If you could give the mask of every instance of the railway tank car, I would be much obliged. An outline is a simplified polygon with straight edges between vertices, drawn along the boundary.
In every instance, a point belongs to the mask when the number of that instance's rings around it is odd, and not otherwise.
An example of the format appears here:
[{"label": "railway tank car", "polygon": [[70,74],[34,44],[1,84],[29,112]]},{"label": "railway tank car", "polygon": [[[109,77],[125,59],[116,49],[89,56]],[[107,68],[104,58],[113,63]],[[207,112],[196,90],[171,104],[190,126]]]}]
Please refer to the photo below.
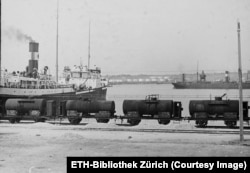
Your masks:
[{"label": "railway tank car", "polygon": [[37,122],[44,122],[46,118],[46,101],[43,99],[8,99],[5,104],[5,108],[7,113],[7,116],[10,122],[12,123],[19,122],[23,119],[33,119]]},{"label": "railway tank car", "polygon": [[[160,100],[157,94],[152,95],[148,95],[144,100],[124,100],[122,105],[124,115],[115,115],[115,101],[99,100],[86,100],[82,99],[78,100],[68,100],[61,103],[60,111],[61,113],[59,117],[56,114],[57,109],[55,100],[47,100],[38,98],[26,99],[14,98],[6,100],[5,106],[6,112],[6,118],[12,123],[17,123],[23,120],[33,120],[36,122],[43,122],[46,120],[54,118],[67,118],[71,124],[79,124],[83,118],[95,118],[98,123],[108,123],[110,119],[127,119],[127,122],[131,125],[138,125],[142,119],[154,119],[158,120],[158,123],[165,125],[169,124],[171,120],[177,120],[179,121],[183,119],[191,120],[195,120],[197,127],[206,127],[209,120],[220,120],[224,121],[225,125],[229,127],[235,127],[239,118],[239,100],[233,100],[223,99],[224,95],[216,98],[213,100],[189,100],[189,111],[190,117],[182,117],[182,104],[180,101],[166,100]],[[249,114],[249,106],[247,101],[243,101],[243,121],[249,122],[250,119]]]},{"label": "railway tank car", "polygon": [[181,102],[175,102],[172,100],[159,100],[159,95],[149,95],[144,99],[146,100],[124,100],[123,103],[123,112],[126,119],[127,117],[127,122],[132,125],[138,125],[141,121],[142,118],[147,118],[149,115],[149,118],[158,119],[158,123],[160,124],[164,124],[165,125],[169,123],[171,119],[180,119],[181,117],[181,110],[182,112]]},{"label": "railway tank car", "polygon": [[[215,97],[215,99],[213,100],[191,100],[189,103],[189,109],[190,115],[192,120],[196,120],[196,125],[199,127],[203,127],[207,126],[208,122],[208,120],[223,120],[226,126],[231,127],[232,127],[236,126],[237,122],[238,119],[239,121],[239,101],[237,100],[224,100],[222,99],[224,95],[220,97]],[[244,122],[249,120],[248,113],[249,106],[247,101],[243,101],[243,118]]]},{"label": "railway tank car", "polygon": [[67,118],[71,124],[79,124],[84,117],[86,118],[90,117],[90,114],[94,114],[94,116],[99,123],[108,123],[110,119],[114,117],[115,109],[115,102],[113,101],[96,100],[96,101],[76,100],[68,100],[66,103]]}]

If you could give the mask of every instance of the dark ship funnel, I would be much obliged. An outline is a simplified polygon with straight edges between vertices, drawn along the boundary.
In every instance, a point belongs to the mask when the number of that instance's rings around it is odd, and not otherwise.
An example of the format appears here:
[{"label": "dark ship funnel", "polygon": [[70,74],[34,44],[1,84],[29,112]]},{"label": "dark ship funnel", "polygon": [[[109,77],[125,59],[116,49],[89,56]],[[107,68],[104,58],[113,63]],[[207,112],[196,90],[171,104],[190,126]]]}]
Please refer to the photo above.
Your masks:
[{"label": "dark ship funnel", "polygon": [[33,42],[33,41],[29,43],[29,52],[38,52],[39,43]]},{"label": "dark ship funnel", "polygon": [[31,52],[31,59],[29,61],[29,65],[27,69],[27,72],[30,77],[35,77],[34,74],[37,73],[38,69],[38,63],[39,53],[38,55],[39,47],[39,43],[37,43],[33,41],[29,43],[29,52]]},{"label": "dark ship funnel", "polygon": [[225,82],[230,82],[230,80],[229,71],[225,71]]},{"label": "dark ship funnel", "polygon": [[182,77],[182,82],[186,82],[185,78],[185,74],[183,72]]}]

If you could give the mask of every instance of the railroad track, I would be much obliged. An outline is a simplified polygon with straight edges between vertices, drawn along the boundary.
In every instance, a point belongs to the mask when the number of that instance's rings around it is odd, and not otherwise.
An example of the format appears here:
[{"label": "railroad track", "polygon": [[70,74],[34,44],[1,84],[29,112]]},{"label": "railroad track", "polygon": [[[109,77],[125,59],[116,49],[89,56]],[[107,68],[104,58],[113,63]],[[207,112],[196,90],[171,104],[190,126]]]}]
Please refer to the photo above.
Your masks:
[{"label": "railroad track", "polygon": [[[141,132],[158,133],[189,133],[206,134],[239,134],[239,131],[233,131],[229,129],[230,130],[202,130],[198,129],[193,130],[181,129],[139,129],[141,128],[136,129],[120,128],[73,128],[73,130],[88,131],[110,131],[133,132]],[[244,131],[245,136],[246,135],[250,135],[250,131],[248,131],[250,130]]]},{"label": "railroad track", "polygon": [[[231,129],[225,126],[208,126],[204,128],[200,128],[194,127],[196,129],[180,129],[171,127],[170,129],[167,125],[166,125],[164,129],[150,128],[142,128],[138,126],[131,126],[128,124],[114,124],[117,126],[113,127],[84,127],[89,123],[81,123],[81,124],[69,129],[83,131],[102,131],[131,132],[137,132],[156,133],[188,133],[207,134],[239,134],[239,127],[231,128]],[[68,124],[72,126],[70,123],[66,122],[61,122],[63,123],[57,122],[49,122],[49,123],[54,124],[56,124],[65,125],[66,129]],[[250,135],[250,126],[246,126],[248,127],[244,127],[244,134],[249,135]]]},{"label": "railroad track", "polygon": [[[98,127],[98,124],[96,125],[97,127],[87,127],[85,126],[91,123],[85,123],[83,122],[78,125],[73,125],[68,122],[62,121],[47,121],[46,123],[58,125],[62,125],[61,127],[65,126],[65,130],[70,129],[70,130],[87,131],[102,131],[131,132],[135,132],[156,133],[187,133],[208,134],[239,134],[239,127],[237,126],[233,128],[229,128],[225,126],[208,126],[204,128],[199,128],[194,126],[194,129],[182,129],[176,128],[166,125],[164,129],[162,128],[145,128],[138,126],[132,126],[128,124],[124,123],[125,124],[119,123],[115,123],[116,127]],[[244,134],[246,135],[250,135],[250,126],[245,126],[244,129]],[[32,124],[35,122],[31,122],[25,121],[27,122],[22,122],[19,124]],[[9,124],[9,122],[1,122],[2,126],[4,124]],[[59,128],[55,130],[62,130],[62,128]],[[68,127],[71,126],[70,128]]]}]

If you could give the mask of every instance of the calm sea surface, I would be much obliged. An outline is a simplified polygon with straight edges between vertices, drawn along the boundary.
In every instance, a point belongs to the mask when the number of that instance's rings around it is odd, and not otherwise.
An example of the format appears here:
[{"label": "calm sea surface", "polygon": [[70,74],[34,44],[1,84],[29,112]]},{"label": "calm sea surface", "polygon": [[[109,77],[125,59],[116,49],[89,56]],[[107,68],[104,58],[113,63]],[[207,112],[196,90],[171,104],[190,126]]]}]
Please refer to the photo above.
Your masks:
[{"label": "calm sea surface", "polygon": [[[159,94],[160,99],[179,101],[181,101],[183,109],[182,116],[189,116],[188,106],[190,100],[195,100],[214,99],[215,96],[222,96],[225,92],[227,95],[223,99],[231,99],[231,100],[239,98],[239,91],[236,89],[229,90],[205,89],[174,89],[172,84],[149,84],[141,85],[115,85],[111,87],[108,87],[107,96],[107,100],[111,100],[115,101],[116,111],[116,115],[123,115],[122,106],[123,100],[130,99],[145,99],[146,95],[153,94]],[[243,90],[243,101],[250,101],[250,89],[246,89],[248,90]]]}]

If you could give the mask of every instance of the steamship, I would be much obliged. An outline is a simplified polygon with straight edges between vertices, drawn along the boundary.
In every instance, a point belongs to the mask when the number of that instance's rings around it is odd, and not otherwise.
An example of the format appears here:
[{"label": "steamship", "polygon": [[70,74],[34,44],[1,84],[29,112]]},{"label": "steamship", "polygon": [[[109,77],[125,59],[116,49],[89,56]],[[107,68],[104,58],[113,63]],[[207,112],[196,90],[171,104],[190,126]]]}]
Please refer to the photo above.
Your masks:
[{"label": "steamship", "polygon": [[39,44],[33,41],[29,43],[29,51],[31,54],[31,59],[29,60],[29,64],[24,72],[14,72],[10,73],[6,70],[1,71],[0,92],[0,114],[2,115],[6,114],[5,107],[6,100],[11,99],[42,99],[55,101],[56,107],[58,107],[58,111],[57,114],[60,114],[60,106],[67,100],[74,100],[78,99],[87,100],[106,100],[107,87],[101,83],[101,68],[89,69],[85,69],[84,71],[81,67],[79,71],[75,69],[72,70],[68,67],[64,69],[64,74],[57,83],[51,75],[47,73],[49,67],[45,66],[41,73],[38,72],[38,50]]},{"label": "steamship", "polygon": [[[185,74],[182,74],[182,81],[180,82],[174,82],[172,83],[174,87],[174,88],[179,89],[238,89],[238,82],[234,81],[230,81],[229,73],[227,70],[225,73],[225,81],[216,81],[214,82],[210,81],[206,81],[206,75],[203,70],[201,75],[200,73],[200,80],[195,82],[189,82],[185,80]],[[250,81],[247,81],[242,83],[242,88],[245,89],[250,89]]]}]

